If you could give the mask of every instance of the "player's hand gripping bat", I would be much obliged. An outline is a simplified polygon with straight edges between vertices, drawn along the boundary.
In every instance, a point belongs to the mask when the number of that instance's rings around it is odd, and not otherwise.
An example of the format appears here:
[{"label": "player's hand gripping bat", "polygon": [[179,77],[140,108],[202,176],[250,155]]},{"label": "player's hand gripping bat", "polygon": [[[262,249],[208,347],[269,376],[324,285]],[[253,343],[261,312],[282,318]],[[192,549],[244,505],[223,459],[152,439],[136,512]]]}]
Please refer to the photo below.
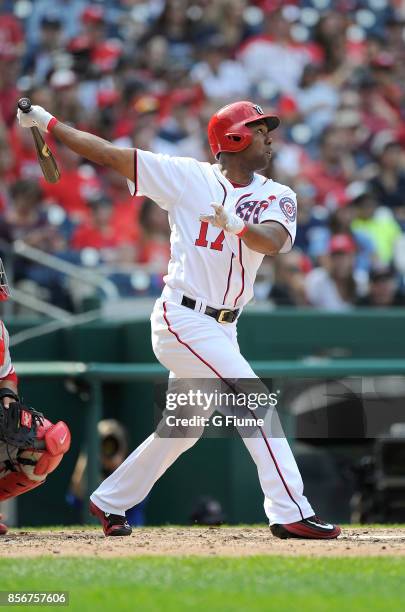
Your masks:
[{"label": "player's hand gripping bat", "polygon": [[[45,180],[50,183],[56,183],[60,178],[60,172],[51,150],[50,150],[37,126],[30,128],[34,141],[37,155]],[[31,110],[31,102],[29,98],[21,98],[18,102],[18,108],[24,113],[29,113]]]}]

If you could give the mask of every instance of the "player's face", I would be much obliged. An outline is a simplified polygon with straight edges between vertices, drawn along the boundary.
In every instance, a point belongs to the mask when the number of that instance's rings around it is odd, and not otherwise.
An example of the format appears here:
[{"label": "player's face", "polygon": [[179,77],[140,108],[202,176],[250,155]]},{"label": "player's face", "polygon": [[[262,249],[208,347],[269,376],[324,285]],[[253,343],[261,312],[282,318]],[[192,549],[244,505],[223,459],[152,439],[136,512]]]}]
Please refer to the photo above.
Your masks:
[{"label": "player's face", "polygon": [[248,164],[251,170],[262,170],[266,168],[271,158],[272,152],[271,146],[272,140],[267,125],[264,121],[259,121],[248,125],[248,126],[252,133],[253,138],[251,144],[243,151],[245,164]]}]

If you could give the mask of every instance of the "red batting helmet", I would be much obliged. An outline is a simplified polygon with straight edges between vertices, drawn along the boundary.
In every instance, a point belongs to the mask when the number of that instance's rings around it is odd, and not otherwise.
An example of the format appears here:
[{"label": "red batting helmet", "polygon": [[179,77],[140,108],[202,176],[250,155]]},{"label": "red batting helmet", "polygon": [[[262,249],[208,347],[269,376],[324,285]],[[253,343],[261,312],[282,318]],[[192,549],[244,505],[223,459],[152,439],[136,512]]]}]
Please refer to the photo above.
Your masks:
[{"label": "red batting helmet", "polygon": [[249,146],[252,140],[252,132],[247,128],[247,124],[262,120],[265,121],[270,131],[276,129],[280,123],[279,117],[269,114],[265,114],[261,107],[248,101],[240,101],[223,107],[212,116],[208,125],[208,139],[213,155],[218,159],[219,152],[238,152],[243,150]]}]

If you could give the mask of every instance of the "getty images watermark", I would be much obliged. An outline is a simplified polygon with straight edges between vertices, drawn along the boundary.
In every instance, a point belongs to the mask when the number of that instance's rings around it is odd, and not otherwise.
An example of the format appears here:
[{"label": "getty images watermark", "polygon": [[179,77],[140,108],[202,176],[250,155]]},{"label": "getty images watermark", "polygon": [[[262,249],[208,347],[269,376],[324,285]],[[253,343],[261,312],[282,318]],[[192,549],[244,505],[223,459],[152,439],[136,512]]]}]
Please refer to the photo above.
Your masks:
[{"label": "getty images watermark", "polygon": [[365,377],[347,377],[332,379],[300,378],[281,378],[261,380],[257,378],[231,379],[182,379],[170,378],[168,385],[162,382],[155,385],[154,396],[154,419],[158,436],[167,438],[176,437],[232,437],[239,434],[244,437],[259,437],[263,435],[274,438],[285,437],[284,428],[288,435],[303,440],[310,439],[324,440],[377,439],[399,429],[396,425],[405,423],[405,377],[397,374]]},{"label": "getty images watermark", "polygon": [[[188,389],[187,391],[177,392],[167,392],[165,405],[166,411],[164,418],[167,427],[196,427],[200,426],[207,427],[211,426],[216,427],[262,427],[265,420],[255,413],[260,409],[276,408],[278,400],[278,393],[252,392],[227,392],[215,390],[206,392],[199,389]],[[184,414],[185,407],[191,414]],[[219,410],[222,414],[212,414]]]}]

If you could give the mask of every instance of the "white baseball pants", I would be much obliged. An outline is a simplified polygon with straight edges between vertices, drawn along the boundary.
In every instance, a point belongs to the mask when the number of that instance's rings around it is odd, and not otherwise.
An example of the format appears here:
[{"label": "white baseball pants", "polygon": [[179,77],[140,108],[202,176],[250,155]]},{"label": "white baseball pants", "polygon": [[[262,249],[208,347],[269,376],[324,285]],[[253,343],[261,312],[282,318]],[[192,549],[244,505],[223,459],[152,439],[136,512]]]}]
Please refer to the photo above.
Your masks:
[{"label": "white baseball pants", "polygon": [[[172,292],[170,301],[163,297],[157,300],[151,318],[153,348],[157,358],[169,370],[171,378],[205,379],[214,377],[228,379],[258,378],[240,352],[237,341],[236,322],[232,324],[220,324],[213,318],[180,305],[176,301]],[[105,512],[124,515],[126,510],[141,502],[145,498],[159,478],[181,454],[193,446],[199,437],[162,438],[154,432],[130,454],[120,467],[101,484],[91,496],[91,500]],[[264,494],[264,509],[270,523],[290,523],[312,516],[314,512],[303,493],[303,483],[295,460],[285,437],[268,437],[261,428],[261,435],[254,437],[244,437],[243,441],[256,464],[260,483]]]}]

